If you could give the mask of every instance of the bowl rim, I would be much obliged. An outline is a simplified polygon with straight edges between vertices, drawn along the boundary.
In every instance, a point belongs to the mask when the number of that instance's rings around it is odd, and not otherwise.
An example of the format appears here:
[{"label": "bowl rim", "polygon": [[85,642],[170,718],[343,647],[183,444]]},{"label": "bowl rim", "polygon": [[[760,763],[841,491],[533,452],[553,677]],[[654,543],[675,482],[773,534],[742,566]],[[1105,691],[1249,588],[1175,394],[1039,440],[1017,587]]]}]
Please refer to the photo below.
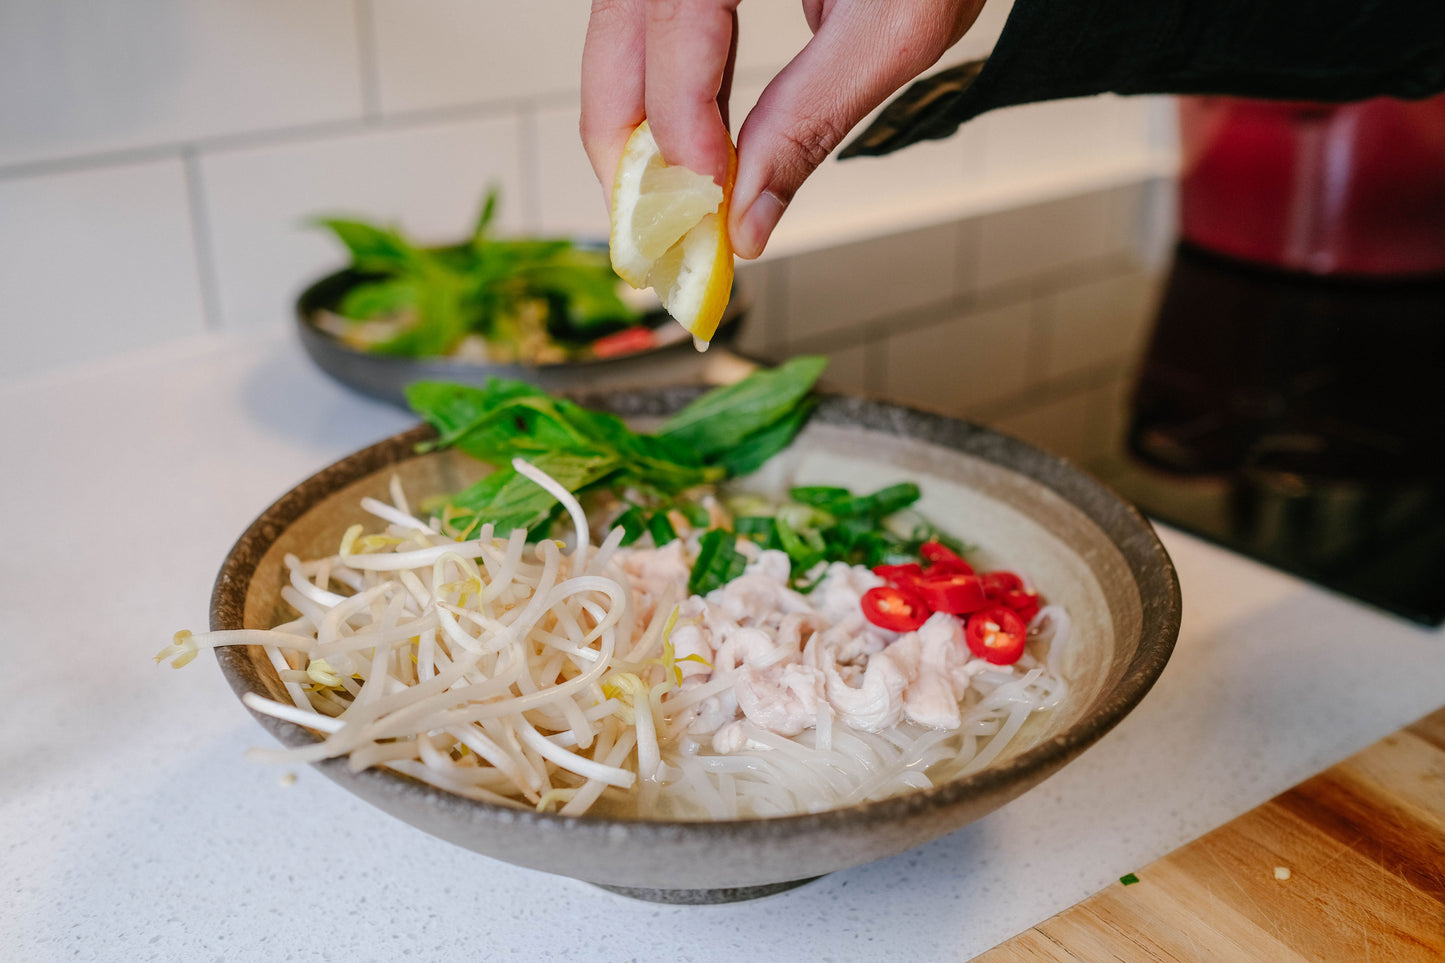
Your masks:
[{"label": "bowl rim", "polygon": [[[925,789],[817,812],[730,820],[665,820],[636,817],[566,815],[469,799],[380,767],[350,772],[342,756],[313,764],[334,779],[392,792],[403,784],[440,809],[463,807],[470,819],[604,837],[622,827],[638,843],[725,832],[759,840],[900,820],[915,814],[951,807],[1018,781],[1030,785],[1051,774],[1100,739],[1138,705],[1162,673],[1176,644],[1181,615],[1181,598],[1177,571],[1146,517],[1111,489],[1063,458],[974,423],[889,402],[822,393],[813,421],[888,431],[977,457],[1022,475],[1057,494],[1099,528],[1125,559],[1140,595],[1141,619],[1137,650],[1116,685],[1101,700],[1096,712],[999,764]],[[282,495],[253,521],[228,552],[214,583],[210,609],[210,629],[242,628],[247,590],[258,563],[287,527],[336,490],[419,454],[416,445],[437,435],[425,422],[337,460]],[[568,393],[571,399],[627,417],[667,414],[707,389],[688,387],[630,389],[622,392]],[[226,646],[213,649],[224,675],[238,697],[251,690],[244,668],[253,664],[249,646]],[[304,746],[321,741],[304,727],[247,709],[283,745]]]}]

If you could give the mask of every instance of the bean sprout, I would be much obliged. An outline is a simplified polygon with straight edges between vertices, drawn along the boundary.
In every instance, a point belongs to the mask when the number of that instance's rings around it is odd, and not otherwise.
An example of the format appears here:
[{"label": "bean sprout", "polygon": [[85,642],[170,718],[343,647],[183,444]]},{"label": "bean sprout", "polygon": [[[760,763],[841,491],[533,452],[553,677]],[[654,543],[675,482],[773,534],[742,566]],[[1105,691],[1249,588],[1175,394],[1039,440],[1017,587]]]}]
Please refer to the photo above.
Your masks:
[{"label": "bean sprout", "polygon": [[[576,815],[591,811],[679,819],[720,819],[814,811],[909,791],[982,769],[1016,748],[1014,738],[1038,712],[1056,707],[1069,690],[1060,672],[1072,629],[1062,608],[1047,606],[1031,625],[1033,650],[1014,668],[948,658],[959,706],[957,727],[935,729],[904,716],[875,731],[857,727],[858,714],[831,701],[837,683],[858,678],[886,650],[878,640],[871,657],[837,653],[859,641],[800,596],[767,580],[768,560],[758,558],[731,598],[728,585],[704,599],[677,592],[678,578],[647,576],[647,566],[686,558],[686,551],[620,548],[620,528],[591,549],[586,514],[575,498],[546,474],[518,458],[515,469],[560,500],[576,532],[570,550],[549,539],[529,546],[522,531],[495,539],[491,526],[460,542],[412,514],[398,481],[389,486],[392,504],[365,497],[360,506],[383,524],[375,535],[353,525],[333,556],[309,561],[287,554],[282,598],[300,614],[276,629],[181,633],[157,658],[182,666],[204,647],[260,644],[282,684],[275,699],[245,694],[249,709],[317,732],[319,741],[300,748],[251,750],[253,759],[292,764],[346,756],[352,769],[379,765],[468,798]],[[778,698],[801,698],[795,721],[764,723],[739,709],[739,687],[777,686]],[[718,633],[717,668],[701,650],[675,651],[675,638],[696,646],[706,632]],[[775,610],[749,611],[756,599],[776,598]],[[869,577],[840,571],[842,583]],[[749,689],[746,709],[759,704]]]}]

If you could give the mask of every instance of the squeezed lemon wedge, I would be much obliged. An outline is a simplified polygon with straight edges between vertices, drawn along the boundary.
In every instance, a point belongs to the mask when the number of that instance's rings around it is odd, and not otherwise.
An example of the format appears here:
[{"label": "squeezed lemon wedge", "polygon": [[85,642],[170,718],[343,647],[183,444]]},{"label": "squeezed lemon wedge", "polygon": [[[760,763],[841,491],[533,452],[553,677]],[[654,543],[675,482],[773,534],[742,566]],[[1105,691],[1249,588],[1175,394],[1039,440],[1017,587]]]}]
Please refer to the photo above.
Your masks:
[{"label": "squeezed lemon wedge", "polygon": [[729,301],[734,273],[734,255],[727,229],[728,207],[736,170],[736,155],[730,142],[727,182],[721,187],[708,176],[664,162],[646,120],[630,135],[613,182],[609,247],[614,271],[635,288],[651,287],[669,314],[691,333],[700,351],[711,341]]}]

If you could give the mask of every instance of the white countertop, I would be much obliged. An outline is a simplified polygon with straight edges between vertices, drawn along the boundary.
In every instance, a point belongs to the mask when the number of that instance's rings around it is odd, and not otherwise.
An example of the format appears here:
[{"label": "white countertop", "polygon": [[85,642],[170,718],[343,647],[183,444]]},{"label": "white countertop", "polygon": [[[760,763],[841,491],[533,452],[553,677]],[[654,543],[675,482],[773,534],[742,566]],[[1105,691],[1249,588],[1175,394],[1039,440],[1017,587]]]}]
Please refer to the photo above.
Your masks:
[{"label": "white countertop", "polygon": [[440,842],[380,813],[309,769],[285,786],[282,771],[245,761],[243,750],[271,740],[238,703],[209,657],[177,673],[150,660],[178,628],[204,628],[213,576],[236,536],[272,500],[326,463],[414,423],[407,414],[352,395],[317,372],[287,335],[260,338],[210,337],[0,388],[0,499],[9,517],[0,567],[0,734],[0,960],[548,960],[963,960],[989,948],[1445,703],[1445,633],[1426,631],[1167,529],[1160,533],[1181,574],[1185,614],[1176,654],[1159,683],[1129,719],[1061,773],[1000,811],[940,841],[758,902],[708,907],[660,906],[626,900],[582,883],[514,868]]}]

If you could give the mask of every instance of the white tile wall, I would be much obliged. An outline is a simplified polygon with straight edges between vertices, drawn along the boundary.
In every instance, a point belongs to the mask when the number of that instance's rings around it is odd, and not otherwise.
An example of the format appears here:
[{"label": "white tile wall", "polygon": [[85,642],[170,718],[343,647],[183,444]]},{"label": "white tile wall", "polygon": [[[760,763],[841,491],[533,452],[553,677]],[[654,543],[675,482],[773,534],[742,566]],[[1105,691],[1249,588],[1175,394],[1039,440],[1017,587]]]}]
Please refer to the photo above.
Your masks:
[{"label": "white tile wall", "polygon": [[901,218],[903,223],[935,223],[952,217],[939,214],[938,197],[981,177],[979,129],[965,127],[953,138],[917,144],[886,158],[859,157],[841,161],[830,157],[803,186],[791,204],[773,242],[782,251],[827,247],[831,238],[854,238],[876,234],[879,212]]},{"label": "white tile wall", "polygon": [[1146,154],[1150,148],[1151,101],[1144,98],[1094,97],[1017,106],[985,114],[976,121],[983,134],[982,163],[984,176],[1012,181],[1054,177],[1063,159],[1076,172],[1093,167],[1110,168],[1132,153]]},{"label": "white tile wall", "polygon": [[[802,4],[788,0],[752,0],[738,7],[739,31],[735,74],[739,79],[748,80],[760,73],[770,76],[787,63],[808,43],[812,36],[802,12]],[[742,121],[740,115],[734,122],[734,127]]]},{"label": "white tile wall", "polygon": [[1077,285],[1046,295],[1041,304],[1044,326],[1042,367],[1046,377],[1059,377],[1136,355],[1141,349],[1149,328],[1158,294],[1156,279],[1149,274],[1131,273]]},{"label": "white tile wall", "polygon": [[821,387],[825,390],[843,393],[866,394],[870,389],[869,377],[870,361],[874,349],[866,344],[827,352],[828,364],[820,380]]},{"label": "white tile wall", "polygon": [[952,413],[968,413],[971,409],[1026,390],[1036,374],[1030,370],[1027,351],[1021,349],[1031,336],[1032,306],[1024,302],[968,314],[896,335],[886,342],[882,393],[891,400]]},{"label": "white tile wall", "polygon": [[974,282],[981,289],[1021,282],[1033,276],[1123,251],[1127,241],[1116,212],[1119,199],[1111,192],[1093,192],[1088,194],[1030,206],[980,218],[978,226],[978,258]]},{"label": "white tile wall", "polygon": [[1093,409],[1091,403],[1093,392],[1085,391],[1052,400],[1014,415],[994,420],[990,426],[999,431],[1022,439],[1079,464],[1085,463],[1090,454],[1089,444]]},{"label": "white tile wall", "polygon": [[489,3],[472,0],[369,0],[376,43],[379,99],[383,114],[573,92],[579,86],[579,66],[590,6],[578,0],[528,0]]},{"label": "white tile wall", "polygon": [[958,290],[957,229],[952,225],[942,225],[795,256],[784,262],[786,284],[783,304],[789,338],[793,342],[814,339],[873,319],[893,316],[949,298]]},{"label": "white tile wall", "polygon": [[0,352],[0,378],[15,377],[70,362],[100,358],[129,347],[200,333],[205,325],[183,167],[178,159],[0,182],[0,328],[5,334],[5,349]]},{"label": "white tile wall", "polygon": [[785,344],[788,324],[780,301],[786,281],[782,276],[787,264],[782,262],[760,261],[739,262],[736,268],[736,283],[741,286],[748,301],[740,336],[734,343],[734,348],[749,358],[778,358],[786,353]]},{"label": "white tile wall", "polygon": [[519,168],[517,121],[506,115],[497,119],[361,133],[316,141],[216,152],[203,158],[201,169],[215,264],[221,324],[238,329],[275,326],[290,319],[292,301],[306,280],[344,265],[346,254],[328,235],[306,224],[317,215],[344,215],[397,224],[421,242],[445,243],[461,239],[473,224],[488,183],[501,187],[500,229],[516,231],[522,223],[522,173]]},{"label": "white tile wall", "polygon": [[[594,236],[606,233],[605,204],[576,134],[580,55],[588,5],[574,0],[0,0],[0,244],[5,321],[29,313],[44,319],[0,367],[0,376],[214,327],[245,329],[287,324],[299,285],[342,260],[337,247],[301,224],[307,215],[340,210],[397,222],[426,239],[447,240],[466,230],[488,180],[504,188],[503,223],[511,229]],[[1082,158],[1119,184],[1143,180],[1148,165],[1128,166],[1160,140],[1159,108],[1118,100],[1020,110],[974,123],[952,140],[915,147],[886,160],[829,161],[799,194],[758,271],[768,291],[756,317],[776,329],[753,340],[779,351],[911,305],[930,310],[977,287],[1025,281],[1049,265],[1068,264],[1160,223],[1161,195],[1132,212],[1098,195],[1078,170]],[[811,38],[796,0],[752,0],[741,6],[735,125],[774,74]],[[986,54],[998,36],[1010,4],[991,0],[978,26],[942,59],[944,65]],[[840,357],[840,371],[884,385],[882,355]],[[1083,193],[1089,196],[1002,220],[969,220],[973,214]],[[54,285],[57,268],[95,283]],[[127,306],[115,307],[110,291],[128,292]]]},{"label": "white tile wall", "polygon": [[0,165],[171,143],[209,137],[357,118],[361,108],[360,64],[354,0],[7,0],[0,4]]},{"label": "white tile wall", "polygon": [[583,149],[578,131],[578,107],[570,104],[564,107],[550,108],[536,113],[534,122],[537,166],[538,228],[542,233],[604,238],[610,233],[606,197]]},{"label": "white tile wall", "polygon": [[1131,365],[1116,376],[1095,388],[1088,395],[1090,418],[1089,429],[1086,438],[1086,467],[1107,477],[1107,469],[1114,467],[1121,458],[1131,416],[1130,406],[1135,385],[1136,366]]}]

